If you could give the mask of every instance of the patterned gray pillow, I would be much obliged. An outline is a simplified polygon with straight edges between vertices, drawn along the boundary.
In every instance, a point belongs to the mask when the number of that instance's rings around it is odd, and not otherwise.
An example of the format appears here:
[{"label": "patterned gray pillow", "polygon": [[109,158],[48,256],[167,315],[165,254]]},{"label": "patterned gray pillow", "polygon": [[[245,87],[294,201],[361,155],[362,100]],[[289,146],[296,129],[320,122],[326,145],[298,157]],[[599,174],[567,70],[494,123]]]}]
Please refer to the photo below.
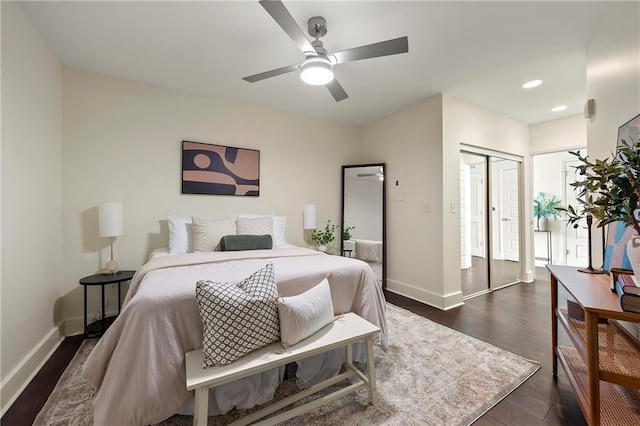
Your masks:
[{"label": "patterned gray pillow", "polygon": [[203,348],[204,358],[203,367],[226,365],[259,348],[280,340],[279,318],[276,300],[278,295],[273,264],[269,262],[267,265],[239,283],[219,283],[203,280],[196,282],[196,297],[199,303],[201,320],[203,324]]}]

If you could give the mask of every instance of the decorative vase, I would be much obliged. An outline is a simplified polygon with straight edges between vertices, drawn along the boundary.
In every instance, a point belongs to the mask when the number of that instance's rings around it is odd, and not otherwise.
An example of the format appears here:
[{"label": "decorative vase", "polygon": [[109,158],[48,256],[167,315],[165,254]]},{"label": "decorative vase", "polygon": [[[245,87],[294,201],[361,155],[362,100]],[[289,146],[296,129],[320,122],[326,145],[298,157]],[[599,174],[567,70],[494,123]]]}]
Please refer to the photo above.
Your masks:
[{"label": "decorative vase", "polygon": [[326,253],[328,248],[327,247],[326,245],[322,244],[317,247],[317,250],[321,252]]},{"label": "decorative vase", "polygon": [[626,252],[632,268],[634,272],[634,276],[640,277],[640,236],[634,236],[627,242],[626,247]]}]

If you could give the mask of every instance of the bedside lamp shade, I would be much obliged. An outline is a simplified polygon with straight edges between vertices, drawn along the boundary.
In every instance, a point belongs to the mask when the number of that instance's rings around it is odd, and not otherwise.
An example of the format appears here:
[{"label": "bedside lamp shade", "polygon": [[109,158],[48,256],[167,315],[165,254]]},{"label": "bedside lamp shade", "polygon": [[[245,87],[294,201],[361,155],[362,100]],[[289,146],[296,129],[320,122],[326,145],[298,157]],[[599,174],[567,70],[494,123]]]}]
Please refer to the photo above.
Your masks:
[{"label": "bedside lamp shade", "polygon": [[304,226],[303,224],[304,229],[316,229],[317,224],[316,221],[316,205],[304,205],[304,215],[303,220]]},{"label": "bedside lamp shade", "polygon": [[123,225],[122,202],[106,202],[99,204],[99,235],[102,237],[107,237],[111,238],[110,251],[111,256],[110,260],[106,262],[104,274],[109,275],[119,274],[118,263],[114,258],[113,251],[113,244],[117,236],[123,235]]},{"label": "bedside lamp shade", "polygon": [[102,237],[114,237],[123,235],[123,225],[122,202],[106,202],[99,205],[99,235]]}]

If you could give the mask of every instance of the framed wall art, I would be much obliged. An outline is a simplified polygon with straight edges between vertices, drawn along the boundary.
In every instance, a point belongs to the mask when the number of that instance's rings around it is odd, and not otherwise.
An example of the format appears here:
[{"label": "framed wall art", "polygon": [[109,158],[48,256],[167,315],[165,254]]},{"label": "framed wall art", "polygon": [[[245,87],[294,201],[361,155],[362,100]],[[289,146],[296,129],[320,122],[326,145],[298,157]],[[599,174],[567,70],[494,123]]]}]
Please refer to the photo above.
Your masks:
[{"label": "framed wall art", "polygon": [[196,142],[182,141],[182,194],[232,195],[239,196],[259,196],[260,180],[260,151],[256,150]]},{"label": "framed wall art", "polygon": [[[607,231],[603,269],[608,272],[613,268],[622,268],[631,269],[631,264],[626,252],[626,244],[636,233],[632,227],[626,227],[623,222],[615,222],[607,225]],[[640,135],[640,114],[622,125],[618,130],[617,147],[624,143],[631,144],[638,142]]]}]

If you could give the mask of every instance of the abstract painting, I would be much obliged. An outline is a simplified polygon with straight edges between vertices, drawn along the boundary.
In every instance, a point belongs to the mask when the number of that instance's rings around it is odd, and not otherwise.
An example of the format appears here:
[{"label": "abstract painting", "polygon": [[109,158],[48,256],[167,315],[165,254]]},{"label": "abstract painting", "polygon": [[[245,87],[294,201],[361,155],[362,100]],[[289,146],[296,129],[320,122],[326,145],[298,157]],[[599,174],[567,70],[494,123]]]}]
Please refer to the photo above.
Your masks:
[{"label": "abstract painting", "polygon": [[248,196],[259,196],[260,172],[260,151],[256,150],[187,141],[182,141],[182,194],[189,194],[227,195]]},{"label": "abstract painting", "polygon": [[[603,269],[608,272],[613,268],[622,268],[631,269],[631,264],[626,252],[626,244],[636,233],[632,227],[626,227],[623,222],[617,222],[607,225],[607,233]],[[638,142],[640,135],[640,115],[638,115],[627,122],[620,127],[618,131],[617,146],[623,143],[632,144]]]}]

